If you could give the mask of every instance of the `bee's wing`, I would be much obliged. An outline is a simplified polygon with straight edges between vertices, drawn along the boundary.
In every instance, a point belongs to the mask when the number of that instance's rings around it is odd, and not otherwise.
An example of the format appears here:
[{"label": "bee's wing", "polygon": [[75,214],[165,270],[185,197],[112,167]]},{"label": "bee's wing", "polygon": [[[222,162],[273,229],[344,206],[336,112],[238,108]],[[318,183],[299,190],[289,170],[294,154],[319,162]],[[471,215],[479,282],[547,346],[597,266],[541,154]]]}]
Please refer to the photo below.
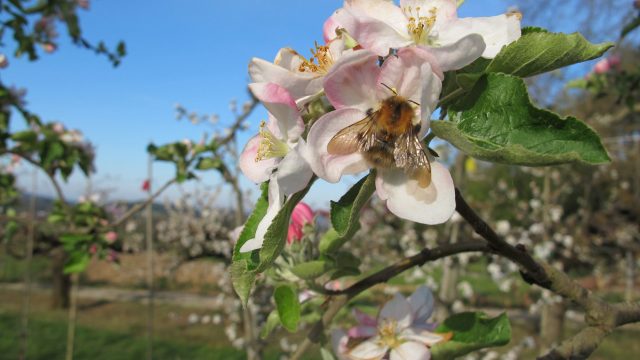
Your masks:
[{"label": "bee's wing", "polygon": [[346,155],[351,154],[357,151],[366,151],[375,143],[375,130],[374,132],[376,113],[373,113],[361,120],[339,131],[329,142],[327,146],[328,153],[334,155]]},{"label": "bee's wing", "polygon": [[395,165],[399,168],[405,169],[410,178],[418,181],[420,187],[425,188],[429,186],[431,182],[431,166],[423,144],[417,136],[411,133],[407,133],[398,137],[395,143],[394,154]]}]

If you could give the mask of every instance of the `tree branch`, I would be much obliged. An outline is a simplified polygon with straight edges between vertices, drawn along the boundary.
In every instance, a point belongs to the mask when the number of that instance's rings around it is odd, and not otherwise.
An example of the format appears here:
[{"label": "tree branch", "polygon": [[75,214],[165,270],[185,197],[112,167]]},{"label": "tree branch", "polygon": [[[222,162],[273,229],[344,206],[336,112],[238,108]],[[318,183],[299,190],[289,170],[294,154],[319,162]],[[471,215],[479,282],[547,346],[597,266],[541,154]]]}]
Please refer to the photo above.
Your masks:
[{"label": "tree branch", "polygon": [[120,225],[125,221],[135,214],[143,209],[149,204],[151,203],[169,187],[174,184],[178,179],[174,178],[168,181],[145,201],[134,206],[130,209],[122,216],[117,220],[106,227],[116,227]]},{"label": "tree branch", "polygon": [[449,256],[462,253],[473,252],[492,251],[485,243],[474,241],[468,242],[445,245],[432,249],[423,249],[420,253],[402,260],[367,277],[359,281],[346,289],[338,291],[326,291],[330,296],[325,305],[326,309],[323,314],[322,319],[315,324],[307,337],[301,344],[290,360],[296,360],[301,359],[305,352],[310,348],[312,344],[320,342],[325,328],[329,326],[333,319],[342,307],[348,303],[348,301],[362,292],[376,285],[387,281],[405,271],[415,266],[421,266],[428,262]]}]

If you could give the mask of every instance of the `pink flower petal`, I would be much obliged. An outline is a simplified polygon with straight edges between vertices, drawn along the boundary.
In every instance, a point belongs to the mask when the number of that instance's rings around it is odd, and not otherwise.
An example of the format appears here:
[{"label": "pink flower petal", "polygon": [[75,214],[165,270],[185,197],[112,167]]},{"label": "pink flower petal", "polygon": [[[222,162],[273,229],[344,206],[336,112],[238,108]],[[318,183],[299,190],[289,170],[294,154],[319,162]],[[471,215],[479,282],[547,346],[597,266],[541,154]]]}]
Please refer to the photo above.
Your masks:
[{"label": "pink flower petal", "polygon": [[344,174],[355,174],[367,170],[368,166],[361,154],[357,153],[341,156],[328,154],[327,147],[329,142],[337,132],[350,125],[365,118],[366,114],[360,110],[347,108],[347,109],[336,110],[326,114],[316,121],[309,131],[306,143],[301,144],[301,151],[302,155],[310,165],[314,173],[319,177],[333,183],[337,183]]},{"label": "pink flower petal", "polygon": [[378,330],[376,327],[362,326],[357,326],[350,328],[347,334],[351,338],[365,338],[372,337],[376,335]]},{"label": "pink flower petal", "polygon": [[378,360],[382,359],[389,349],[387,346],[380,344],[378,336],[373,338],[365,341],[360,344],[353,349],[348,353],[348,358],[356,360]]},{"label": "pink flower petal", "polygon": [[407,300],[400,294],[396,293],[393,299],[385,304],[378,315],[378,325],[382,324],[386,321],[394,321],[397,325],[397,329],[403,329],[408,328],[411,324],[411,306]]},{"label": "pink flower petal", "polygon": [[340,58],[333,66],[329,72],[325,77],[324,84],[325,92],[327,97],[333,106],[337,109],[345,108],[346,107],[359,109],[364,111],[375,106],[375,93],[377,77],[380,72],[377,55],[369,51],[359,50],[351,53]]},{"label": "pink flower petal", "polygon": [[340,27],[338,22],[336,20],[333,15],[327,19],[323,25],[323,38],[325,42],[326,43],[327,43],[337,37],[336,30]]},{"label": "pink flower petal", "polygon": [[240,156],[239,163],[239,167],[245,176],[255,183],[261,183],[268,180],[271,174],[281,160],[277,158],[272,158],[259,161],[256,161],[256,157],[259,145],[262,139],[258,134],[249,140]]},{"label": "pink flower petal", "polygon": [[409,296],[408,301],[410,303],[412,310],[412,316],[413,320],[412,323],[421,325],[425,324],[431,315],[433,311],[434,305],[434,298],[432,293],[427,287],[423,285],[417,289]]},{"label": "pink flower petal", "polygon": [[299,65],[303,59],[293,49],[281,49],[276,59],[277,64],[258,58],[253,58],[249,65],[249,72],[252,82],[261,83],[275,83],[288,90],[293,98],[297,100],[306,97],[316,94],[322,90],[322,79],[315,74],[298,72]]},{"label": "pink flower petal", "polygon": [[248,85],[252,92],[263,104],[267,109],[277,120],[277,124],[281,132],[285,139],[296,139],[301,135],[304,129],[304,124],[301,118],[295,102],[288,91],[283,87],[274,83],[253,83]]},{"label": "pink flower petal", "polygon": [[376,181],[377,194],[383,200],[387,200],[387,208],[396,215],[405,219],[424,224],[439,224],[447,221],[453,214],[455,210],[455,188],[450,173],[443,165],[435,161],[431,163],[432,177],[431,185],[426,188],[421,188],[416,181],[411,179],[400,169],[389,169],[379,172]]},{"label": "pink flower petal", "polygon": [[356,319],[360,325],[363,325],[373,327],[377,327],[377,320],[373,317],[367,314],[356,308],[353,310],[353,314]]}]

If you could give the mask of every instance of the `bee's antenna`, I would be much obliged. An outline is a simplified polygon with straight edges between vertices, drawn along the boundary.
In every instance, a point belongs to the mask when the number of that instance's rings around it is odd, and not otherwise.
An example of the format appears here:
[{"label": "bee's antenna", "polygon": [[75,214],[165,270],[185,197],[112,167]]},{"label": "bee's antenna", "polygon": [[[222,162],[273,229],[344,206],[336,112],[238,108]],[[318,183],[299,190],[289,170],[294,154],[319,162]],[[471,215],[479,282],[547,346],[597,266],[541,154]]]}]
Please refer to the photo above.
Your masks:
[{"label": "bee's antenna", "polygon": [[417,102],[412,100],[408,100],[408,102],[415,104],[416,106],[420,106],[421,105]]},{"label": "bee's antenna", "polygon": [[389,86],[383,83],[380,84],[382,85],[390,91],[395,95],[397,96],[398,94],[396,89]]}]

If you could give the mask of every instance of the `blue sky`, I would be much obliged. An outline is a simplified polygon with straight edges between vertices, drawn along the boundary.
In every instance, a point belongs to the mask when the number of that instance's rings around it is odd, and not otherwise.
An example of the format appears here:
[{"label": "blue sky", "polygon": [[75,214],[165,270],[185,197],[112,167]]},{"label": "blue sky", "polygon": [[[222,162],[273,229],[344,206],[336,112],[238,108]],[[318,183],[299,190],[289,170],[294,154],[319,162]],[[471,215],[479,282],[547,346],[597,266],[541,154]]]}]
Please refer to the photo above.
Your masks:
[{"label": "blue sky", "polygon": [[[315,41],[322,41],[321,29],[324,20],[343,3],[338,0],[301,1],[297,0],[246,0],[242,1],[192,0],[134,1],[130,0],[92,0],[90,12],[81,11],[81,22],[85,37],[93,41],[103,40],[114,46],[120,39],[126,42],[128,53],[120,67],[113,69],[106,59],[72,45],[61,34],[59,51],[51,55],[44,54],[40,61],[31,63],[23,59],[10,58],[11,65],[1,73],[4,84],[28,88],[28,107],[47,121],[61,121],[71,128],[79,128],[97,147],[97,173],[93,180],[94,187],[111,190],[110,199],[134,199],[142,197],[139,184],[146,178],[146,145],[152,141],[158,144],[188,138],[198,140],[203,131],[211,132],[212,128],[206,125],[194,126],[187,122],[175,120],[174,106],[177,102],[196,112],[220,114],[222,123],[232,121],[228,103],[235,98],[240,103],[246,100],[247,64],[253,56],[271,60],[280,47],[289,46],[305,54]],[[505,12],[510,2],[499,0],[468,0],[460,10],[460,16],[489,16]],[[317,206],[328,206],[327,198],[336,199],[346,190],[347,184],[329,185],[320,183],[312,193],[309,201]],[[70,199],[76,198],[85,191],[86,179],[75,175],[65,187]],[[169,166],[156,165],[154,183],[159,185],[174,174]],[[252,134],[266,114],[261,107],[249,120],[253,127],[241,140]],[[51,194],[51,189],[42,176],[38,192]],[[215,185],[218,179],[210,174],[202,179],[206,185]],[[28,176],[23,176],[20,183],[29,185]],[[254,188],[253,184],[245,183],[246,188]],[[168,193],[176,195],[176,189]]]}]

